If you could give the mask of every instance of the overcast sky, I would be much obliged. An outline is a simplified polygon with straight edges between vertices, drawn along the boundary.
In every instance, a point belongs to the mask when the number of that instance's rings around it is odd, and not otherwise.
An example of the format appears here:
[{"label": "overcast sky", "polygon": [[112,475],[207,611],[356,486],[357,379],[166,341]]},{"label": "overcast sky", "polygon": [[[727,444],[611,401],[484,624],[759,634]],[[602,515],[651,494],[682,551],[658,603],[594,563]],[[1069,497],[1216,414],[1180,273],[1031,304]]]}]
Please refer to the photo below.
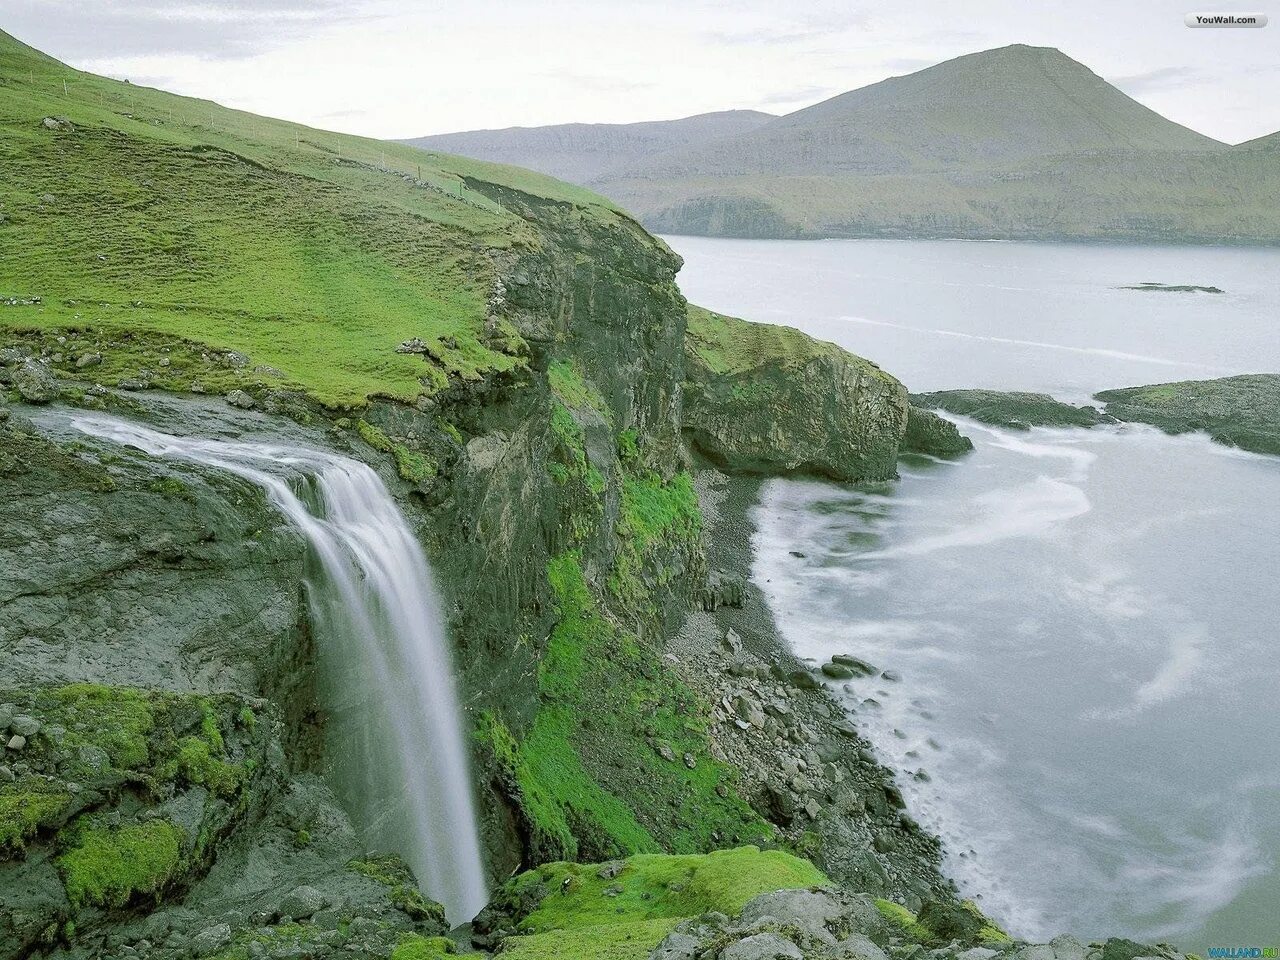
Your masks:
[{"label": "overcast sky", "polygon": [[1232,143],[1280,130],[1280,23],[1257,29],[1188,29],[1183,22],[1188,11],[1219,10],[1163,0],[1035,0],[916,0],[910,2],[734,0],[472,0],[463,3],[406,0],[0,0],[0,27],[76,67],[221,102],[234,107],[341,131],[390,138],[484,127],[662,119],[733,107],[784,113],[860,86],[970,52],[1015,42],[1057,46],[1156,111],[1209,135]]}]

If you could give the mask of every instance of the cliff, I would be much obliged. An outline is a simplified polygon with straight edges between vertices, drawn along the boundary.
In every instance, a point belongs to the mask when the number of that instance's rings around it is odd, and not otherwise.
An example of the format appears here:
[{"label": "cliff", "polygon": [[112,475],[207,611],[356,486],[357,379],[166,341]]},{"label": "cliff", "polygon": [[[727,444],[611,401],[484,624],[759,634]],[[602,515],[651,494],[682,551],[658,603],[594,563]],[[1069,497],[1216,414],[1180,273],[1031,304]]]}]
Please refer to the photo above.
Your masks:
[{"label": "cliff", "polygon": [[898,447],[906,427],[908,402],[905,387],[874,364],[791,328],[750,323],[691,306],[685,343],[686,369],[684,429],[694,450],[731,472],[766,473],[806,473],[843,481],[888,479],[895,476]]}]

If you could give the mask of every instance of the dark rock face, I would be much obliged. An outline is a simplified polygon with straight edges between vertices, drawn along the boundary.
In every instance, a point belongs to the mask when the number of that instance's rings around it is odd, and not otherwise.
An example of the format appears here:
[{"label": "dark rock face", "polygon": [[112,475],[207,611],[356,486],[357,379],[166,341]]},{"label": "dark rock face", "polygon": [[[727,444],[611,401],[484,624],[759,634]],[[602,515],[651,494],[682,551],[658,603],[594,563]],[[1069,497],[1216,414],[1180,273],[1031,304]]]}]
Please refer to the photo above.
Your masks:
[{"label": "dark rock face", "polygon": [[916,453],[942,457],[949,457],[973,450],[972,441],[960,433],[954,424],[928,410],[912,405],[909,410],[907,425],[901,448],[903,453]]},{"label": "dark rock face", "polygon": [[728,472],[770,474],[789,473],[810,474],[842,481],[879,480],[894,478],[898,448],[907,424],[907,393],[900,383],[871,363],[791,329],[750,323],[691,307],[687,336],[684,430],[694,448]]},{"label": "dark rock face", "polygon": [[1095,395],[1096,399],[1106,402],[1106,413],[1116,419],[1151,424],[1169,433],[1204,430],[1217,442],[1258,453],[1280,455],[1280,374],[1252,374],[1205,381],[1187,381],[1110,390]]},{"label": "dark rock face", "polygon": [[981,390],[951,390],[912,395],[912,403],[924,409],[941,409],[997,426],[1013,429],[1025,430],[1033,426],[1056,427],[1072,426],[1089,427],[1104,423],[1113,422],[1114,418],[1086,406],[1078,407],[1060,402],[1046,394]]}]

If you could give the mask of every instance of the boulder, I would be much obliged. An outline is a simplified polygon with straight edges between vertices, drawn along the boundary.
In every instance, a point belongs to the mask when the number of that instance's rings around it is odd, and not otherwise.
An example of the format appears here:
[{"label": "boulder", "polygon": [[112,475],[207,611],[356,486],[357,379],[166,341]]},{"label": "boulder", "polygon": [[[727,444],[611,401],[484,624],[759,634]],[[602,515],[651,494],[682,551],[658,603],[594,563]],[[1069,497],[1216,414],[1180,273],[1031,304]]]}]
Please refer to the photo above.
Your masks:
[{"label": "boulder", "polygon": [[257,406],[257,402],[253,397],[243,390],[235,389],[226,394],[224,398],[228,404],[239,409],[249,410]]},{"label": "boulder", "polygon": [[12,373],[13,384],[25,401],[35,404],[46,404],[56,399],[59,391],[56,379],[45,365],[32,359],[24,359]]},{"label": "boulder", "polygon": [[776,933],[759,933],[745,938],[729,945],[720,954],[721,960],[804,960],[804,954],[795,943]]},{"label": "boulder", "polygon": [[955,424],[922,407],[912,405],[909,409],[907,424],[901,447],[902,453],[915,453],[947,458],[973,450],[972,440],[961,434]]},{"label": "boulder", "polygon": [[324,894],[315,888],[307,885],[302,885],[291,890],[281,902],[278,911],[280,916],[301,920],[309,918],[323,909],[328,905],[328,901]]}]

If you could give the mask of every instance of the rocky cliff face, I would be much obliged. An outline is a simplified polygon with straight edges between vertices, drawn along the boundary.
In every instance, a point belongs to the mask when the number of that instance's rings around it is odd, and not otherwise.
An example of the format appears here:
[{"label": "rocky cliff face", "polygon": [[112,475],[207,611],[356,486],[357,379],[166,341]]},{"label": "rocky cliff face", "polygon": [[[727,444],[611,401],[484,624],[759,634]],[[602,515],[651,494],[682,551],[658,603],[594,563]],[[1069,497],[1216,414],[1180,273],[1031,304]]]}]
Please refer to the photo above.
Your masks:
[{"label": "rocky cliff face", "polygon": [[746,322],[691,307],[686,346],[685,432],[694,448],[714,463],[736,473],[804,473],[845,481],[888,479],[895,476],[898,448],[907,425],[907,392],[899,382],[873,364],[830,344],[817,341],[793,329]]}]

